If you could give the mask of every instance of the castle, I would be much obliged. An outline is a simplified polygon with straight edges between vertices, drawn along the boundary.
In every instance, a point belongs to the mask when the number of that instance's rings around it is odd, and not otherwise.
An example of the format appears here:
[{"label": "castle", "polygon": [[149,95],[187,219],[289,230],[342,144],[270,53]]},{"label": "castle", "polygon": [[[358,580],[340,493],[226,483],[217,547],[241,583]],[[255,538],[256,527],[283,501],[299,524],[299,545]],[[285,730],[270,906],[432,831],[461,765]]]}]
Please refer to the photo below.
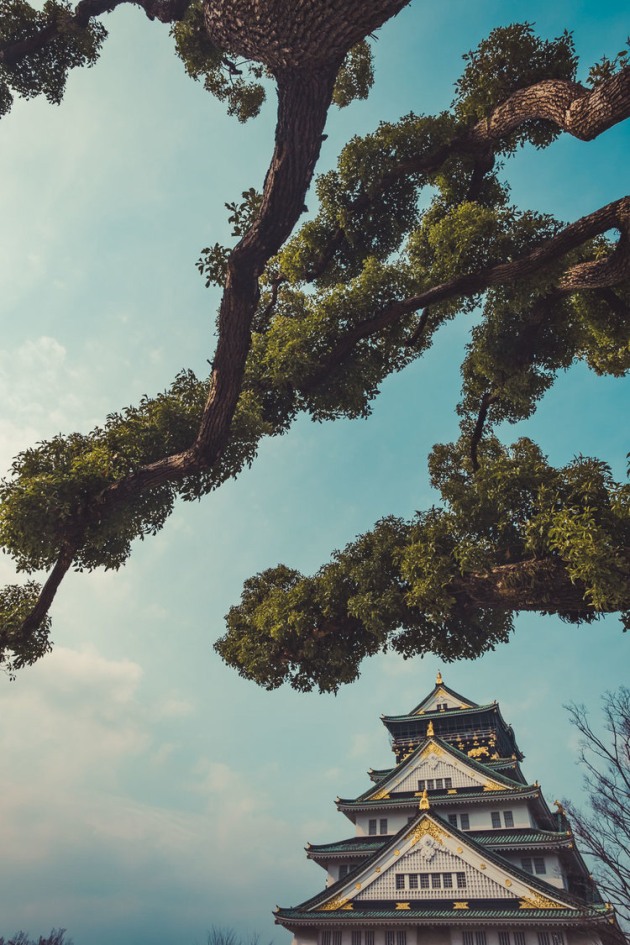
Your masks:
[{"label": "castle", "polygon": [[381,716],[391,736],[396,763],[391,769],[368,771],[373,784],[356,799],[337,799],[337,808],[353,823],[356,835],[338,842],[307,846],[307,856],[327,871],[326,889],[296,907],[275,909],[276,922],[294,933],[294,945],[599,945],[617,928],[612,906],[603,902],[575,845],[562,805],[551,811],[537,782],[529,785],[519,767],[523,756],[496,702],[480,706],[447,687],[439,673],[433,691],[405,716]]}]

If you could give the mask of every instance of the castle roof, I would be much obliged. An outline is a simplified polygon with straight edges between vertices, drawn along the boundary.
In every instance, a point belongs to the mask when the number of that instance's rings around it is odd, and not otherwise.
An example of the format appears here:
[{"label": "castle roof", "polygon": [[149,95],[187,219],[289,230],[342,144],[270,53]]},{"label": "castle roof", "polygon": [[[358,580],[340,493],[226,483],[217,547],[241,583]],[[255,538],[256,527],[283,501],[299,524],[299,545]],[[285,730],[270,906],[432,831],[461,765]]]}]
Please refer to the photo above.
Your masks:
[{"label": "castle roof", "polygon": [[[573,847],[573,841],[571,835],[565,831],[549,831],[532,828],[518,828],[510,830],[477,830],[465,831],[466,835],[484,847],[499,848],[503,850],[534,850],[555,849],[560,846]],[[306,847],[307,857],[314,860],[363,856],[382,848],[389,838],[385,836],[356,836],[343,840],[325,844],[310,844]]]},{"label": "castle roof", "polygon": [[[385,838],[383,844],[371,853],[345,877],[295,908],[276,910],[277,919],[283,924],[318,922],[334,918],[355,921],[369,917],[370,921],[382,918],[400,921],[421,916],[452,922],[457,913],[466,912],[465,921],[472,919],[499,920],[509,917],[511,921],[530,920],[540,917],[546,922],[581,922],[613,915],[610,907],[598,904],[590,904],[562,890],[554,888],[499,856],[472,836],[444,822],[428,811],[420,810],[415,818],[396,834]],[[472,896],[464,889],[452,889],[452,895],[438,899],[413,898],[403,888],[391,895],[391,887],[381,881],[388,872],[415,868],[419,856],[429,870],[431,858],[443,850],[454,861],[453,869],[469,874],[472,886],[476,877],[485,894]],[[390,892],[390,896],[378,895],[381,890]],[[496,891],[494,897],[487,893]]]}]

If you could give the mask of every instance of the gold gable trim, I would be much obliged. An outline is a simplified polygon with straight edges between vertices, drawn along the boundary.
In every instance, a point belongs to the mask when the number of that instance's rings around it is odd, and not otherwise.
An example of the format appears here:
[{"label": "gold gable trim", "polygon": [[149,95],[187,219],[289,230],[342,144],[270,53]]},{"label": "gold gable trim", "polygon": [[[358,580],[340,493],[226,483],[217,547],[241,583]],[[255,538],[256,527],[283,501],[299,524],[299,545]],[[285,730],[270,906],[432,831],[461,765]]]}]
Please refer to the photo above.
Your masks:
[{"label": "gold gable trim", "polygon": [[372,800],[376,800],[376,801],[384,799],[389,799],[390,795],[388,790],[382,790],[372,795],[367,799]]},{"label": "gold gable trim", "polygon": [[560,909],[567,908],[563,905],[555,902],[540,894],[533,894],[532,896],[520,898],[519,909]]},{"label": "gold gable trim", "polygon": [[419,842],[425,836],[430,836],[438,843],[443,844],[444,838],[447,837],[447,833],[431,820],[425,819],[416,826],[409,838],[410,842],[412,846]]},{"label": "gold gable trim", "polygon": [[337,897],[319,906],[317,911],[334,911],[343,908],[348,902],[347,897]]}]

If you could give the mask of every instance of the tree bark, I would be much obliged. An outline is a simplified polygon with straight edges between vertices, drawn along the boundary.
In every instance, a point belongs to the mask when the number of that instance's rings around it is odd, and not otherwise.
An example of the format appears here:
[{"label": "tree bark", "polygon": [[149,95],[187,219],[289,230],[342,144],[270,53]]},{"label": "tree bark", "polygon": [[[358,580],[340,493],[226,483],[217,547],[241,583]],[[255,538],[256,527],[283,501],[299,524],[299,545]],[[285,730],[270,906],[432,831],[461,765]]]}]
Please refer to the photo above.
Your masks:
[{"label": "tree bark", "polygon": [[561,560],[550,558],[544,558],[497,566],[482,574],[465,574],[453,582],[453,590],[458,600],[468,606],[495,609],[505,611],[533,611],[551,613],[566,613],[578,616],[592,616],[596,613],[585,598],[586,588],[581,582],[572,582]]},{"label": "tree bark", "polygon": [[238,56],[262,62],[277,76],[286,69],[301,69],[314,70],[335,60],[340,61],[349,49],[400,11],[411,0],[308,0],[206,0],[204,7],[205,20],[209,36],[216,45]]}]

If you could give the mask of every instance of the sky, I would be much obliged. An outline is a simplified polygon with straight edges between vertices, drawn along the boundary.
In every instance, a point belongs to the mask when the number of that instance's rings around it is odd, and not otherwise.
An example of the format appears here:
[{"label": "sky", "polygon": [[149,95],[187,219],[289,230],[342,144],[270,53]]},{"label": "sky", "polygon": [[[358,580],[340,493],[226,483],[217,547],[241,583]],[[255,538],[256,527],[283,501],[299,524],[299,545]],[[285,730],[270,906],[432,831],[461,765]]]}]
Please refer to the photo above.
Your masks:
[{"label": "sky", "polygon": [[[391,653],[368,660],[359,680],[334,696],[261,690],[224,666],[211,648],[247,577],[280,561],[309,573],[386,513],[410,516],[433,501],[425,462],[431,446],[457,435],[458,367],[471,323],[461,319],[446,327],[425,359],[385,383],[369,420],[314,424],[300,419],[286,436],[263,443],[254,466],[199,504],[179,505],[159,536],[139,544],[122,572],[70,575],[53,609],[53,653],[11,682],[0,677],[0,934],[66,927],[77,945],[201,945],[213,924],[288,945],[288,934],[272,924],[274,905],[292,906],[323,888],[324,872],[304,858],[303,846],[351,836],[353,826],[335,811],[334,798],[364,791],[369,767],[386,767],[392,757],[379,715],[408,711],[432,688],[439,668],[449,686],[481,704],[497,699],[525,755],[524,773],[542,784],[547,798],[581,798],[576,739],[563,705],[582,702],[597,719],[601,694],[628,681],[628,641],[613,618],[585,628],[568,627],[553,617],[521,616],[511,642],[478,660],[445,666],[432,657],[404,661]],[[72,75],[63,105],[19,101],[0,127],[0,304],[3,320],[0,354],[0,467],[7,469],[15,452],[56,433],[90,429],[108,413],[163,389],[185,366],[205,375],[218,296],[205,288],[194,266],[202,247],[230,237],[225,202],[262,183],[273,136],[274,100],[257,120],[242,127],[184,73],[165,28],[133,10],[119,10],[107,20],[110,36],[95,67]],[[368,101],[330,115],[320,169],[330,168],[345,140],[410,111],[431,113],[448,106],[464,54],[495,26],[530,19],[547,38],[571,27],[584,68],[621,48],[629,30],[622,2],[415,2],[377,34],[375,87]],[[520,152],[507,167],[515,203],[571,221],[626,193],[629,129],[615,128],[590,145],[563,138],[544,153]],[[579,366],[561,376],[532,419],[505,436],[531,435],[558,465],[581,453],[606,459],[620,478],[625,472],[624,418],[630,407],[627,382],[595,377]],[[2,558],[0,581],[15,581],[10,560]]]}]

